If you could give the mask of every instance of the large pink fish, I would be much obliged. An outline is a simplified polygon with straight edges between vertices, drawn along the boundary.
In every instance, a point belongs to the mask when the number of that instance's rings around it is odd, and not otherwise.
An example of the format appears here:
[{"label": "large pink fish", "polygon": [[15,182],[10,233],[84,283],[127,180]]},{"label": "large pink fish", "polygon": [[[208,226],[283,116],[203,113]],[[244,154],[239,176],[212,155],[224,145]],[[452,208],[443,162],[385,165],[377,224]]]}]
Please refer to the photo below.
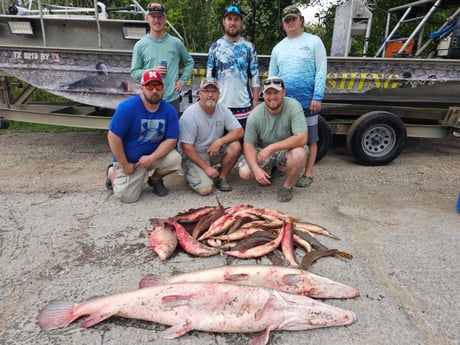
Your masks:
[{"label": "large pink fish", "polygon": [[303,295],[315,298],[353,298],[359,296],[359,291],[352,287],[318,275],[297,268],[265,265],[231,265],[195,271],[188,273],[183,273],[165,277],[159,275],[153,274],[146,275],[139,283],[140,288],[149,287],[162,284],[193,282],[214,282],[229,283],[269,288],[295,294]]},{"label": "large pink fish", "polygon": [[170,257],[175,250],[177,246],[177,239],[176,235],[171,228],[166,227],[164,221],[160,220],[153,220],[153,230],[149,233],[150,246],[152,249],[158,256],[160,260],[164,261]]},{"label": "large pink fish", "polygon": [[49,329],[65,327],[82,316],[89,315],[82,323],[83,327],[90,327],[113,316],[144,320],[171,326],[161,333],[164,338],[177,338],[193,330],[212,332],[239,333],[256,332],[262,331],[263,333],[251,340],[250,344],[267,344],[271,330],[304,330],[322,327],[346,325],[354,322],[357,318],[353,312],[338,308],[307,297],[263,288],[221,283],[182,283],[162,285],[110,296],[90,299],[80,304],[69,302],[53,302],[47,305],[37,317],[39,326],[43,329]]}]

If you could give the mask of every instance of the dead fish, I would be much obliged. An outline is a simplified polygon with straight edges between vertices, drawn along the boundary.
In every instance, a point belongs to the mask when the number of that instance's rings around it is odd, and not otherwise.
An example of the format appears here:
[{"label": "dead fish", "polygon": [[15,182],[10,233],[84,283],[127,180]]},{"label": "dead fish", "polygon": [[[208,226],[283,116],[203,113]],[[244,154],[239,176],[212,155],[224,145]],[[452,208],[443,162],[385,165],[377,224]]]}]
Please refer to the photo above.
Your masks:
[{"label": "dead fish", "polygon": [[148,274],[140,281],[139,286],[141,288],[149,287],[162,284],[196,282],[216,282],[263,287],[290,293],[303,295],[315,298],[354,298],[359,296],[359,291],[352,287],[298,268],[264,265],[231,265],[201,270],[164,277],[153,274]]},{"label": "dead fish", "polygon": [[284,230],[283,228],[275,239],[265,244],[255,247],[248,249],[237,250],[225,251],[224,254],[241,258],[257,258],[267,254],[272,251],[276,249],[280,244],[282,238],[283,236]]},{"label": "dead fish", "polygon": [[245,216],[234,216],[235,220],[235,223],[228,229],[227,234],[230,234],[236,231],[242,226],[247,223],[252,221],[253,220],[251,217]]},{"label": "dead fish", "polygon": [[204,206],[204,207],[193,209],[189,209],[188,211],[179,213],[174,216],[174,218],[178,220],[178,222],[186,223],[193,222],[198,222],[201,218],[205,216],[214,210],[215,210],[215,207],[211,206]]},{"label": "dead fish", "polygon": [[300,268],[304,270],[308,270],[311,265],[317,260],[320,258],[328,256],[333,256],[337,254],[338,250],[336,249],[327,249],[323,250],[314,250],[306,254],[303,258],[300,265]]},{"label": "dead fish", "polygon": [[157,255],[163,261],[169,258],[175,250],[177,246],[178,241],[175,233],[170,229],[166,227],[164,221],[159,221],[158,223],[154,224],[153,229],[149,234],[150,246]]},{"label": "dead fish", "polygon": [[295,227],[300,230],[305,229],[310,232],[316,233],[325,236],[335,239],[339,240],[339,238],[335,235],[330,232],[325,228],[322,226],[308,222],[298,221],[296,222],[295,223]]},{"label": "dead fish", "polygon": [[296,262],[295,251],[293,241],[293,232],[292,223],[290,222],[285,222],[284,227],[284,232],[283,237],[281,241],[281,249],[285,258],[285,259],[288,264],[289,265],[293,267],[297,267],[300,265]]},{"label": "dead fish", "polygon": [[218,254],[221,251],[217,248],[210,247],[203,244],[195,239],[186,231],[184,227],[180,224],[174,219],[169,220],[174,227],[176,232],[177,239],[179,244],[184,251],[192,255],[197,256],[204,256],[202,257],[210,256]]},{"label": "dead fish", "polygon": [[216,195],[216,198],[218,205],[215,209],[206,216],[199,220],[194,230],[193,229],[192,237],[196,239],[203,233],[207,231],[212,223],[218,219],[223,215],[224,215],[225,210]]},{"label": "dead fish", "polygon": [[[193,330],[212,332],[237,333],[263,332],[251,341],[252,344],[268,344],[270,332],[276,330],[302,330],[352,324],[356,319],[355,313],[307,297],[264,288],[221,283],[183,283],[161,285],[110,296],[90,299],[82,303],[62,302],[50,302],[39,314],[37,318],[39,326],[43,329],[51,329],[65,327],[82,316],[89,315],[82,323],[82,327],[91,327],[113,316],[144,320],[171,326],[161,332],[161,337],[169,339],[177,338]],[[209,297],[212,296],[212,304]]]},{"label": "dead fish", "polygon": [[222,216],[217,219],[209,226],[208,230],[203,233],[198,239],[200,241],[204,240],[212,236],[219,235],[227,231],[236,221],[236,219],[231,215],[227,214],[223,214]]},{"label": "dead fish", "polygon": [[266,230],[260,228],[241,228],[231,233],[224,235],[217,236],[213,236],[212,238],[224,241],[232,241],[241,240],[248,237],[253,234],[257,232],[261,232]]},{"label": "dead fish", "polygon": [[237,243],[233,248],[232,251],[246,250],[269,243],[271,241],[275,240],[277,236],[271,233],[269,233],[265,231],[257,231],[259,232],[255,232],[246,238],[239,241]]},{"label": "dead fish", "polygon": [[305,240],[296,234],[294,232],[293,236],[294,244],[303,249],[308,253],[312,251],[313,250],[312,247],[309,242]]},{"label": "dead fish", "polygon": [[[310,243],[313,248],[317,250],[325,250],[330,249],[324,245],[314,238],[307,232],[295,228],[293,232],[302,238],[306,241]],[[337,257],[338,256],[342,258],[348,259],[352,259],[353,255],[349,253],[341,251],[337,251],[335,255],[333,256]]]}]

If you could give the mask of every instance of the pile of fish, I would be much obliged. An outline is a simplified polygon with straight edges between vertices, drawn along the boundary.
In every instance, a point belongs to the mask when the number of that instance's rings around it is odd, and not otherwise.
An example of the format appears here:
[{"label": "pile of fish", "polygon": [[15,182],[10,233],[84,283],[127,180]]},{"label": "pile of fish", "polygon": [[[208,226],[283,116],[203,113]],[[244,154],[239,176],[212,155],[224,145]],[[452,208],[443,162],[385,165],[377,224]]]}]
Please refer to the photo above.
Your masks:
[{"label": "pile of fish", "polygon": [[249,345],[264,345],[268,343],[270,332],[276,330],[304,330],[325,327],[347,325],[356,321],[355,313],[316,300],[308,296],[323,298],[346,298],[359,296],[359,292],[354,288],[296,268],[258,265],[236,265],[220,267],[163,278],[155,275],[148,275],[142,279],[138,290],[109,296],[90,299],[82,303],[55,301],[47,305],[39,314],[37,318],[39,326],[43,329],[49,329],[65,327],[82,316],[89,315],[82,323],[82,327],[91,327],[113,316],[144,320],[171,326],[161,332],[160,336],[167,339],[177,338],[193,330],[212,332],[239,333],[262,332],[249,341]]},{"label": "pile of fish", "polygon": [[[284,262],[280,265],[229,265],[165,277],[148,273],[139,283],[139,289],[110,296],[93,298],[81,303],[54,301],[45,306],[36,318],[41,329],[63,328],[83,316],[89,315],[82,323],[82,327],[91,327],[113,316],[144,320],[170,326],[159,334],[166,339],[177,338],[193,330],[210,332],[239,333],[261,332],[249,341],[248,345],[264,345],[268,343],[271,330],[304,330],[323,327],[347,325],[356,321],[355,313],[318,301],[313,298],[353,298],[359,296],[359,291],[352,287],[309,272],[304,268],[323,255],[339,255],[350,258],[349,254],[326,248],[315,239],[316,234],[337,238],[325,229],[316,225],[300,221],[276,210],[262,209],[247,205],[242,205],[224,209],[218,200],[218,207],[204,207],[184,212],[165,220],[152,220],[153,228],[149,237],[152,248],[163,261],[170,257],[178,245],[187,253],[197,256],[209,256],[221,253],[237,258],[257,258],[270,253],[280,247]],[[296,260],[294,245],[303,248],[307,254],[299,265]]]},{"label": "pile of fish", "polygon": [[[150,246],[161,260],[166,260],[173,254],[178,244],[187,254],[204,257],[221,254],[244,259],[259,258],[272,252],[279,248],[283,255],[285,264],[294,267],[300,267],[306,270],[317,259],[324,256],[338,256],[350,259],[352,255],[335,249],[329,249],[317,240],[317,234],[339,239],[323,227],[312,223],[301,221],[277,210],[258,208],[248,205],[239,205],[234,207],[224,208],[217,199],[218,206],[214,207],[208,206],[189,210],[167,219],[151,219],[152,227],[149,234]],[[306,253],[301,263],[296,262],[295,248],[302,248]]]}]

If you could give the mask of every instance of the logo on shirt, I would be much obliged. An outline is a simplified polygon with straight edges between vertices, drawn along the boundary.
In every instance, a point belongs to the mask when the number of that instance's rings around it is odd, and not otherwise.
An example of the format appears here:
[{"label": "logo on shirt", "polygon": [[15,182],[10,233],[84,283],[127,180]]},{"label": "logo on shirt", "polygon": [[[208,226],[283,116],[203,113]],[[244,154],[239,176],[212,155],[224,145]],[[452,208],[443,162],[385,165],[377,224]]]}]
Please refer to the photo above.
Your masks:
[{"label": "logo on shirt", "polygon": [[141,128],[139,138],[139,140],[144,142],[151,141],[153,142],[160,141],[164,138],[165,134],[165,120],[153,120],[145,119],[141,121]]}]

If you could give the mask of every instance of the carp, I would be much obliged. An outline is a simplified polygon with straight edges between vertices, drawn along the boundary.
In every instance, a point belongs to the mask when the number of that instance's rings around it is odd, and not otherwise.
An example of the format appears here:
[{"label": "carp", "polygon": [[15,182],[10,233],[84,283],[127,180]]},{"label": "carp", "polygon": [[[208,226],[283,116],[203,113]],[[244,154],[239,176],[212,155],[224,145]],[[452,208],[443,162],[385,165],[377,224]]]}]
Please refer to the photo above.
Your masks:
[{"label": "carp", "polygon": [[252,344],[267,344],[271,330],[305,330],[323,327],[347,325],[356,321],[355,313],[307,297],[264,288],[221,283],[184,283],[161,285],[105,297],[93,298],[82,303],[62,302],[50,302],[37,316],[39,326],[43,329],[51,329],[65,327],[82,316],[89,315],[82,323],[82,327],[91,327],[113,316],[144,320],[170,326],[159,334],[164,338],[171,339],[179,337],[193,330],[212,332],[237,333],[263,332],[251,341]]},{"label": "carp", "polygon": [[170,223],[175,229],[176,234],[178,242],[182,249],[189,254],[196,256],[210,256],[218,254],[220,251],[219,249],[207,246],[203,244],[195,239],[187,232],[185,228],[174,219],[170,219]]},{"label": "carp", "polygon": [[158,256],[160,260],[164,261],[170,257],[175,250],[177,246],[178,241],[175,233],[171,229],[166,227],[164,221],[156,221],[152,220],[153,226],[153,230],[149,233],[150,246],[152,249]]},{"label": "carp", "polygon": [[165,277],[154,274],[148,274],[139,282],[139,287],[143,288],[163,284],[193,282],[219,282],[262,287],[279,290],[284,292],[308,296],[314,298],[328,298],[341,299],[358,297],[360,294],[358,290],[352,287],[298,268],[264,265],[232,265],[200,270],[188,273],[183,273]]}]

